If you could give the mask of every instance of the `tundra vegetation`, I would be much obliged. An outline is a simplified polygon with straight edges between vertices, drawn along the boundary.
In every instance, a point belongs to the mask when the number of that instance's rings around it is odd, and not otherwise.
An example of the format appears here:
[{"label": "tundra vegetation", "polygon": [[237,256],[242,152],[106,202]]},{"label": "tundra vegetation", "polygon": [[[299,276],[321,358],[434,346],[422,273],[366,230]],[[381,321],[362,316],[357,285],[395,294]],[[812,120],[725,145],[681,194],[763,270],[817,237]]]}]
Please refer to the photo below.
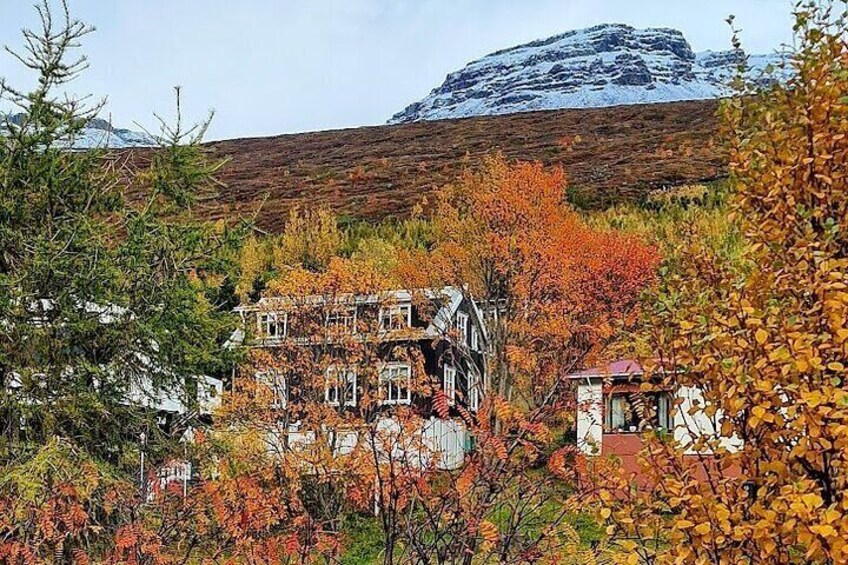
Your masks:
[{"label": "tundra vegetation", "polygon": [[[582,214],[568,205],[565,171],[492,155],[457,178],[409,218],[374,224],[336,217],[328,210],[293,210],[281,235],[252,235],[241,223],[209,224],[193,211],[197,197],[216,189],[215,164],[200,143],[204,127],[163,126],[162,142],[145,169],[130,168],[108,150],[69,152],[67,143],[99,108],[62,97],[62,87],[86,66],[72,54],[89,29],[63,11],[40,5],[43,29],[25,32],[25,47],[14,56],[39,78],[32,93],[1,84],[0,95],[23,113],[0,132],[0,563],[628,563],[848,563],[848,502],[845,498],[848,397],[844,381],[848,338],[845,243],[848,82],[845,2],[797,4],[792,81],[765,91],[745,90],[721,106],[733,173],[726,182],[657,194],[643,203]],[[443,417],[452,409],[475,438],[458,470],[441,471],[431,460],[410,464],[423,416],[410,407],[395,407],[392,427],[380,426],[378,356],[382,354],[364,317],[357,338],[325,320],[351,295],[453,286],[498,314],[486,317],[488,378],[476,412],[449,405],[445,393],[426,378],[414,350],[393,351],[412,366],[411,387]],[[643,387],[698,385],[717,429],[686,441],[646,434],[642,480],[635,482],[606,457],[585,458],[569,439],[576,407],[566,374],[624,352],[641,356],[653,377]],[[226,344],[238,322],[231,309],[263,298],[307,307],[299,326],[310,345],[241,350]],[[233,375],[212,424],[199,422],[194,409],[163,427],[153,412],[125,400],[138,387],[184,391],[201,375]],[[141,453],[152,470],[174,459],[191,459],[200,480],[150,489],[138,477]],[[346,410],[344,382],[336,382],[334,402],[327,402],[327,370],[341,358],[360,378],[356,410]],[[342,431],[352,431],[361,439],[341,450]],[[122,195],[130,185],[146,199],[126,203]],[[177,441],[191,426],[192,442]]]}]

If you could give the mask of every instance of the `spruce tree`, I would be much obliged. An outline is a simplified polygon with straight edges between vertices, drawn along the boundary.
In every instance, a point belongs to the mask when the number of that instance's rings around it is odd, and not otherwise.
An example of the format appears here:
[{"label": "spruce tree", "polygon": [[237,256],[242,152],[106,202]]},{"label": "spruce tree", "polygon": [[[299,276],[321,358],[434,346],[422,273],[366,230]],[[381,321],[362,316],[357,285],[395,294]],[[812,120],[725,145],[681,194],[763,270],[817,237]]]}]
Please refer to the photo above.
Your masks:
[{"label": "spruce tree", "polygon": [[23,47],[7,53],[37,77],[36,87],[25,92],[0,79],[0,108],[13,108],[0,124],[0,461],[16,460],[59,436],[105,462],[134,464],[140,434],[146,434],[149,450],[155,452],[168,446],[155,410],[142,408],[143,397],[165,391],[190,405],[197,376],[224,373],[228,359],[223,343],[232,328],[228,288],[243,230],[240,226],[228,227],[204,222],[194,211],[197,200],[218,188],[214,176],[221,164],[210,161],[200,143],[209,121],[187,129],[181,124],[177,89],[177,122],[170,127],[161,119],[160,148],[122,153],[104,148],[81,151],[71,149],[86,125],[102,108],[102,104],[64,95],[68,85],[87,67],[86,59],[75,55],[82,39],[94,30],[71,17],[65,2],[56,10],[47,1],[37,6],[41,28],[23,31]]}]

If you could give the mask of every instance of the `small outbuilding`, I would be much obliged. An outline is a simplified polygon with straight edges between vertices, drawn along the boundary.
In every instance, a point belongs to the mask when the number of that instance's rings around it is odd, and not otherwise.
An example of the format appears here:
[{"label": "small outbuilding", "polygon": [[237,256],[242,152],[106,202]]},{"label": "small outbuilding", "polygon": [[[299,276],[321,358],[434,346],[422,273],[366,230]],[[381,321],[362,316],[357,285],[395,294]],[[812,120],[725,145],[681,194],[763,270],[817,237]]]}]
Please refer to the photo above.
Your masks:
[{"label": "small outbuilding", "polygon": [[[642,385],[645,380],[644,370],[637,360],[623,359],[601,366],[574,373],[568,377],[576,384],[576,420],[577,446],[586,455],[612,455],[620,459],[624,468],[634,472],[639,470],[636,457],[643,446],[645,433],[668,434],[692,456],[696,453],[690,449],[693,437],[716,434],[720,413],[710,417],[702,410],[705,406],[702,391],[694,387],[669,387],[653,386],[650,391],[643,390]],[[732,450],[736,442],[728,440],[725,444]]]}]

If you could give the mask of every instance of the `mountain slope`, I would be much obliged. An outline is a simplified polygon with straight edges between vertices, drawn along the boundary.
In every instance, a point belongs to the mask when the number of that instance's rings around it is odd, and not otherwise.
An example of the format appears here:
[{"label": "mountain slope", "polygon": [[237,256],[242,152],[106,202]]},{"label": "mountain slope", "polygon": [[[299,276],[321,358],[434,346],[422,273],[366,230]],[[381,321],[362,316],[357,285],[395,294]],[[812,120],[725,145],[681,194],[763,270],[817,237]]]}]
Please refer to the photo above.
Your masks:
[{"label": "mountain slope", "polygon": [[[115,128],[107,120],[96,118],[89,121],[86,126],[72,139],[66,140],[71,149],[80,150],[99,148],[107,148],[122,149],[136,147],[153,147],[158,145],[157,140],[149,134],[122,128]],[[8,115],[9,122],[14,125],[21,125],[23,118],[23,114]],[[0,128],[7,127],[0,123]]]},{"label": "mountain slope", "polygon": [[[392,117],[390,123],[457,118],[480,115],[496,115],[547,109],[603,107],[621,105],[718,98],[730,94],[728,85],[743,54],[735,51],[694,53],[682,33],[672,29],[637,29],[623,24],[608,24],[570,32],[490,54],[447,76],[446,81],[425,98]],[[762,72],[771,66],[779,70],[780,58],[776,55],[751,56],[748,77],[754,80],[772,80]]]},{"label": "mountain slope", "polygon": [[[563,165],[569,178],[569,197],[584,206],[598,207],[626,200],[636,200],[652,189],[718,178],[726,175],[726,154],[710,140],[718,129],[715,100],[582,110],[543,111],[510,115],[406,124],[214,142],[206,145],[214,157],[229,159],[218,175],[224,185],[217,196],[199,204],[199,211],[212,220],[255,216],[258,226],[270,232],[280,231],[292,206],[325,206],[340,214],[373,220],[406,216],[421,199],[452,180],[467,165],[473,166],[487,152],[500,149],[510,159],[537,160],[549,165]],[[131,151],[132,158],[149,156],[148,150]]]}]

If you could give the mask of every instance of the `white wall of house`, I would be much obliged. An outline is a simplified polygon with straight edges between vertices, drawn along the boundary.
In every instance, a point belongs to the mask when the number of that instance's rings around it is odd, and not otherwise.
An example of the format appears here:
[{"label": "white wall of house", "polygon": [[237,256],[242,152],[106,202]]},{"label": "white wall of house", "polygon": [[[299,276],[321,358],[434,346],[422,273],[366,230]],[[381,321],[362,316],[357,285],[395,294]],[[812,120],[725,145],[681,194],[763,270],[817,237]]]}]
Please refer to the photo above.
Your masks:
[{"label": "white wall of house", "polygon": [[184,393],[177,387],[178,390],[170,390],[163,388],[158,388],[154,386],[149,377],[142,375],[137,381],[132,384],[128,392],[127,404],[146,407],[165,412],[181,414],[187,410],[183,401]]},{"label": "white wall of house", "polygon": [[[424,467],[434,463],[440,470],[451,470],[459,468],[464,462],[465,450],[468,443],[468,431],[461,421],[432,418],[423,422],[418,434],[414,436],[403,430],[394,419],[387,417],[380,420],[375,424],[382,455],[385,460],[403,461],[413,468]],[[270,451],[280,453],[285,449],[280,434],[287,434],[288,450],[306,449],[316,441],[316,434],[312,431],[301,430],[296,424],[292,424],[287,432],[271,431],[268,438]],[[351,453],[362,438],[363,431],[348,430],[336,432],[335,441],[335,455],[343,455]]]},{"label": "white wall of house", "polygon": [[223,382],[219,379],[202,375],[198,380],[198,406],[201,414],[212,414],[221,404],[223,392]]},{"label": "white wall of house", "polygon": [[721,417],[721,412],[717,411],[716,416],[710,417],[704,412],[705,404],[702,391],[695,387],[681,387],[676,394],[680,402],[674,416],[674,437],[678,445],[683,446],[686,454],[694,454],[699,452],[692,447],[693,439],[704,436],[718,438],[722,447],[731,451],[735,451],[741,448],[742,442],[738,437],[719,438],[719,421]]},{"label": "white wall of house", "polygon": [[391,448],[390,456],[397,461],[404,461],[412,467],[424,467],[435,464],[437,468],[444,470],[452,470],[460,467],[464,460],[466,446],[468,442],[468,432],[464,424],[459,420],[432,418],[423,422],[420,429],[413,435],[403,431],[398,423],[389,416],[380,420],[376,425],[380,440],[384,443],[386,448]]},{"label": "white wall of house", "polygon": [[578,448],[584,453],[590,455],[600,454],[603,435],[603,389],[602,380],[598,378],[586,378],[579,381],[577,387],[577,416],[576,420],[577,442]]},{"label": "white wall of house", "polygon": [[460,421],[431,418],[425,425],[423,431],[426,442],[430,447],[434,456],[439,456],[438,468],[445,470],[457,469],[463,464],[466,446],[468,441],[468,433],[464,425]]},{"label": "white wall of house", "polygon": [[[696,437],[710,436],[720,439],[721,446],[731,451],[739,450],[742,441],[735,437],[729,438],[718,438],[718,423],[720,412],[715,417],[709,417],[704,410],[705,404],[701,390],[696,387],[680,387],[675,395],[680,403],[677,407],[673,417],[674,437],[678,445],[684,447],[686,454],[695,454],[692,443]],[[577,383],[577,416],[576,420],[577,444],[583,453],[590,455],[600,455],[603,437],[604,405],[602,379],[584,378]]]},{"label": "white wall of house", "polygon": [[337,433],[335,439],[335,453],[338,455],[345,455],[353,452],[359,440],[358,435],[356,431],[342,431]]},{"label": "white wall of house", "polygon": [[[154,409],[159,411],[177,414],[184,414],[188,409],[184,401],[186,393],[184,385],[180,384],[170,388],[158,388],[154,386],[149,377],[142,375],[137,381],[132,384],[128,392],[127,403]],[[223,392],[223,385],[222,380],[206,376],[199,376],[197,386],[197,398],[199,411],[203,414],[210,414],[220,405]]]}]

